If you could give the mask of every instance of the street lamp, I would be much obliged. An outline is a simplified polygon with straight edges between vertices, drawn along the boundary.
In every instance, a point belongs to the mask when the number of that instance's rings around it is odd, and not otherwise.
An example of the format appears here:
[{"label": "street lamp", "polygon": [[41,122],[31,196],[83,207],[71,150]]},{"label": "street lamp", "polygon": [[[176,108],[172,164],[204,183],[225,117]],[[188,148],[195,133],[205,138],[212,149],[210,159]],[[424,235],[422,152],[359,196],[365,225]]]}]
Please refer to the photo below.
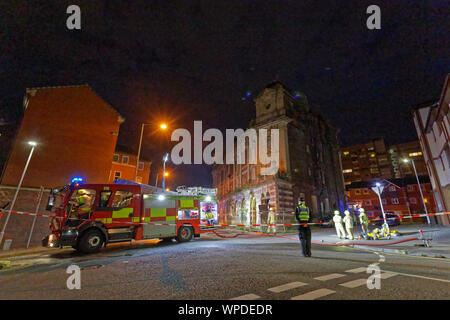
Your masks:
[{"label": "street lamp", "polygon": [[420,183],[416,169],[415,164],[413,159],[404,158],[403,161],[405,163],[409,163],[407,162],[411,161],[417,181],[421,197],[424,207],[426,215],[428,225],[432,224],[431,223],[430,218],[429,218],[427,209],[425,200],[424,199]]},{"label": "street lamp", "polygon": [[165,168],[165,164],[168,159],[169,155],[167,152],[163,158],[163,172],[162,187],[164,190],[165,186],[165,177],[169,174],[166,174]]},{"label": "street lamp", "polygon": [[1,244],[10,216],[11,212],[13,209],[21,186],[25,175],[32,156],[34,149],[37,145],[38,144],[34,141],[29,141],[28,144],[32,147],[29,154],[28,158],[21,177],[14,196],[7,216],[2,230],[0,233],[0,244]]},{"label": "street lamp", "polygon": [[384,186],[377,182],[376,185],[376,187],[372,187],[372,189],[378,196],[381,207],[383,218],[384,222],[382,230],[382,234],[384,235],[387,230],[387,234],[389,234],[389,225],[387,224],[386,217],[382,201],[381,196],[381,194],[383,191]]},{"label": "street lamp", "polygon": [[[150,123],[142,123],[141,126],[141,132],[140,136],[138,152],[137,157],[136,167],[135,172],[134,181],[137,182],[137,174],[139,163],[141,149],[143,136],[144,126],[149,125],[153,125]],[[160,129],[165,130],[167,129],[167,124],[163,123],[159,125]]]}]

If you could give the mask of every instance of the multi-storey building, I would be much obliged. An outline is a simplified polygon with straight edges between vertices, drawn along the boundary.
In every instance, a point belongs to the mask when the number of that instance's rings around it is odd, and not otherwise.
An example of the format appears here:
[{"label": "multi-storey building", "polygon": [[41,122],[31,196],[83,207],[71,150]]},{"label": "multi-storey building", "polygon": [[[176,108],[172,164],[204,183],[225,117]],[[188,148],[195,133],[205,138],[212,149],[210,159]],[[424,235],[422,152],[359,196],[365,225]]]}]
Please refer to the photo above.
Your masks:
[{"label": "multi-storey building", "polygon": [[368,181],[373,179],[382,178],[389,179],[393,178],[394,174],[386,143],[382,137],[363,144],[342,148],[342,163],[345,185],[353,183],[351,182]]},{"label": "multi-storey building", "polygon": [[413,167],[410,162],[404,162],[403,159],[413,159],[418,176],[428,176],[428,174],[419,141],[417,140],[409,142],[393,145],[389,147],[389,153],[394,174],[394,178],[402,178],[408,176],[414,176],[415,174]]},{"label": "multi-storey building", "polygon": [[337,130],[312,109],[304,95],[295,95],[279,81],[275,81],[267,86],[255,99],[256,111],[256,117],[250,124],[250,128],[258,129],[279,129],[279,168],[277,173],[273,175],[261,175],[261,164],[237,164],[215,165],[213,169],[213,185],[218,189],[219,209],[220,221],[252,224],[266,222],[267,207],[272,207],[277,213],[279,219],[291,220],[295,206],[299,197],[304,197],[307,205],[311,208],[313,218],[318,219],[331,213],[334,208],[343,208],[345,204],[345,193],[337,139]]},{"label": "multi-storey building", "polygon": [[117,178],[126,180],[135,181],[135,174],[136,176],[136,182],[145,184],[149,184],[149,179],[151,166],[152,162],[142,159],[141,158],[138,164],[137,173],[136,175],[136,168],[137,156],[132,153],[128,148],[122,147],[117,147],[115,152],[113,156],[112,164],[109,177],[109,182],[112,183]]},{"label": "multi-storey building", "polygon": [[[424,206],[419,189],[416,178],[411,175],[405,178],[386,180],[378,180],[354,182],[346,186],[348,201],[350,205],[354,204],[360,207],[364,207],[367,214],[370,219],[378,218],[382,216],[381,205],[377,194],[371,188],[375,186],[378,181],[385,186],[381,195],[383,206],[386,213],[394,213],[407,216],[412,214],[425,213]],[[436,206],[430,181],[427,176],[421,176],[419,179],[424,199],[428,212],[435,212]],[[427,222],[425,217],[403,220],[406,222]]]},{"label": "multi-storey building", "polygon": [[[429,176],[430,176],[433,190],[437,205],[437,210],[446,212],[450,211],[450,110],[450,73],[446,78],[440,99],[437,103],[431,104],[421,105],[413,110],[413,117]],[[448,215],[437,217],[438,222],[445,225],[450,225],[450,216]]]}]

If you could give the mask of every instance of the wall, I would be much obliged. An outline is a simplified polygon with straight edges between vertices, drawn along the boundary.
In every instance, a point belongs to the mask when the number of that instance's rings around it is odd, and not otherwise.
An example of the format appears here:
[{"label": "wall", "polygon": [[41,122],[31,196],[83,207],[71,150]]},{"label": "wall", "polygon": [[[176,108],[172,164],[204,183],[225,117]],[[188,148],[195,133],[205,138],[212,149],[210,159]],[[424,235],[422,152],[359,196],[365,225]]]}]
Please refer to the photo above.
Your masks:
[{"label": "wall", "polygon": [[38,145],[35,150],[23,183],[27,187],[57,187],[69,183],[74,176],[83,176],[88,183],[104,183],[108,182],[112,159],[115,148],[120,123],[124,119],[87,86],[67,87],[45,88],[27,91],[27,107],[15,140],[14,145],[1,182],[4,185],[14,186],[18,184],[31,147],[26,143],[31,140],[36,141]]}]

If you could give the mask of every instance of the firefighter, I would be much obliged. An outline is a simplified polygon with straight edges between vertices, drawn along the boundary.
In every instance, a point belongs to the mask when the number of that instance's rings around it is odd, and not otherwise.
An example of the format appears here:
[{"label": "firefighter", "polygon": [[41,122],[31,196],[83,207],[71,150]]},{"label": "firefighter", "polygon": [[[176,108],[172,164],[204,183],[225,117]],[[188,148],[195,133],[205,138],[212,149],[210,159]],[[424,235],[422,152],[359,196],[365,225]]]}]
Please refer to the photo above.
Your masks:
[{"label": "firefighter", "polygon": [[343,220],[344,224],[345,224],[345,228],[347,232],[348,236],[349,239],[352,240],[354,239],[353,232],[353,221],[349,211],[347,210],[344,211],[345,216]]},{"label": "firefighter", "polygon": [[[308,224],[304,225],[299,225],[298,229],[299,231],[299,237],[301,244],[303,256],[307,257],[311,257],[311,230]],[[298,206],[296,207],[295,216],[299,223],[307,223],[311,222],[310,210],[305,204],[304,198],[299,198],[298,202]]]},{"label": "firefighter", "polygon": [[74,210],[78,216],[82,219],[87,217],[91,209],[91,196],[84,191],[86,190],[80,189],[77,191],[77,195],[74,200],[74,204],[75,206]]},{"label": "firefighter", "polygon": [[366,236],[368,231],[368,224],[369,224],[367,215],[366,214],[364,208],[361,207],[359,211],[360,211],[359,218],[359,219],[361,225],[362,231],[364,236]]},{"label": "firefighter", "polygon": [[267,233],[272,233],[276,234],[276,214],[273,208],[271,207],[269,210],[268,218],[267,223],[269,225],[267,229]]},{"label": "firefighter", "polygon": [[334,213],[333,222],[334,222],[337,235],[340,239],[344,239],[345,237],[345,232],[343,226],[342,218],[339,211],[335,209]]}]

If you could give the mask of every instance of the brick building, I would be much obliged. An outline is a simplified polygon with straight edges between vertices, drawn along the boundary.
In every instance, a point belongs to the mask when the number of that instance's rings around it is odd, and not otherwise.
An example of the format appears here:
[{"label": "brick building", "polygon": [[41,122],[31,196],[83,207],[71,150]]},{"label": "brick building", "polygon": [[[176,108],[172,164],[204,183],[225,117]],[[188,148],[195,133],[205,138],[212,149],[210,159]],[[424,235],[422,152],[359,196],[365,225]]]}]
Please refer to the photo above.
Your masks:
[{"label": "brick building", "polygon": [[[371,188],[375,186],[376,182],[381,182],[385,187],[381,195],[384,209],[386,213],[395,213],[401,215],[408,215],[412,214],[425,213],[424,208],[416,178],[412,176],[399,179],[391,179],[389,182],[385,181],[374,180],[370,181],[354,182],[346,186],[346,191],[349,204],[355,204],[364,207],[370,220],[382,216],[381,208],[378,196]],[[436,206],[433,195],[432,189],[429,178],[422,175],[419,179],[426,204],[428,212],[435,212]],[[426,222],[426,218],[414,218],[413,222]],[[410,219],[403,221],[408,222],[413,221]]]},{"label": "brick building", "polygon": [[[14,209],[20,211],[44,213],[50,187],[64,186],[75,176],[82,176],[89,183],[107,183],[109,179],[120,124],[125,120],[87,85],[80,86],[54,87],[27,89],[24,99],[24,114],[13,143],[9,151],[0,182],[0,208],[11,202],[31,149],[27,142],[31,140],[38,142],[27,171]],[[33,217],[11,214],[4,238],[13,240],[11,248],[18,248],[26,245]],[[34,232],[31,241],[31,245],[40,245],[40,240],[49,230],[49,218],[39,217],[36,221]],[[41,203],[38,202],[41,186],[45,187],[43,191]],[[3,217],[0,221],[0,229],[5,221]]]},{"label": "brick building", "polygon": [[87,85],[79,86],[53,87],[27,89],[24,99],[24,115],[17,133],[11,152],[1,179],[1,185],[17,185],[27,159],[30,147],[26,142],[32,140],[38,143],[23,182],[23,187],[52,187],[64,185],[75,176],[82,176],[91,183],[103,183],[108,181],[120,124],[125,120],[112,107],[101,98]]},{"label": "brick building", "polygon": [[406,158],[414,160],[415,167],[419,176],[428,176],[428,174],[420,144],[418,140],[409,142],[393,145],[389,147],[389,153],[394,174],[394,178],[401,178],[405,177],[409,175],[413,176],[415,175],[414,170],[411,163],[406,163],[402,160]]},{"label": "brick building", "polygon": [[[450,212],[450,73],[446,78],[440,99],[437,103],[427,104],[417,106],[413,112],[413,118],[428,172],[429,173],[438,211]],[[436,217],[438,222],[444,225],[450,225],[450,215],[440,217]]]},{"label": "brick building", "polygon": [[256,117],[250,124],[250,128],[259,129],[279,129],[279,169],[276,175],[261,175],[261,164],[242,164],[214,165],[212,174],[214,187],[218,189],[218,198],[219,216],[222,222],[228,222],[248,224],[267,223],[267,204],[276,211],[279,219],[291,220],[298,197],[305,196],[306,203],[311,209],[312,217],[317,220],[325,215],[329,215],[335,207],[343,208],[345,201],[345,193],[337,139],[337,131],[318,114],[313,110],[304,95],[295,95],[279,81],[275,81],[267,86],[255,99]]},{"label": "brick building", "polygon": [[[117,178],[134,181],[135,177],[136,169],[137,156],[133,152],[127,148],[123,147],[117,147],[115,152],[113,156],[113,159],[109,177],[109,182],[111,183]],[[145,160],[141,158],[138,165],[138,169],[136,177],[136,182],[145,184],[149,184],[149,179],[151,167],[152,162]]]},{"label": "brick building", "polygon": [[342,148],[342,164],[345,184],[347,185],[353,182],[366,181],[382,177],[386,179],[390,179],[394,177],[394,172],[391,163],[386,142],[382,137],[363,144]]}]

